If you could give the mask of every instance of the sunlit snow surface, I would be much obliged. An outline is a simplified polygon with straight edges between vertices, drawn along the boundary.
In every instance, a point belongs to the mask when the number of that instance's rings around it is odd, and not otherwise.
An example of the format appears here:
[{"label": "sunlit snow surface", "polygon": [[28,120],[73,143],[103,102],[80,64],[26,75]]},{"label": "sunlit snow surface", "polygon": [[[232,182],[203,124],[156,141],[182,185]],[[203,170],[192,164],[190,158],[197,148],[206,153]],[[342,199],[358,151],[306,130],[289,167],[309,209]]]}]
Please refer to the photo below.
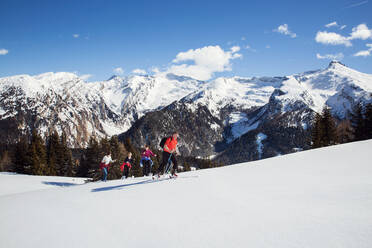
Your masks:
[{"label": "sunlit snow surface", "polygon": [[154,181],[148,178],[137,178],[124,181],[118,180],[75,185],[70,178],[36,177],[17,175],[0,174],[0,247],[70,247],[265,247],[282,248],[295,247],[309,247],[367,248],[372,247],[372,167],[370,161],[370,153],[372,146],[372,140],[335,146],[225,167],[184,173],[180,173],[178,179]]}]

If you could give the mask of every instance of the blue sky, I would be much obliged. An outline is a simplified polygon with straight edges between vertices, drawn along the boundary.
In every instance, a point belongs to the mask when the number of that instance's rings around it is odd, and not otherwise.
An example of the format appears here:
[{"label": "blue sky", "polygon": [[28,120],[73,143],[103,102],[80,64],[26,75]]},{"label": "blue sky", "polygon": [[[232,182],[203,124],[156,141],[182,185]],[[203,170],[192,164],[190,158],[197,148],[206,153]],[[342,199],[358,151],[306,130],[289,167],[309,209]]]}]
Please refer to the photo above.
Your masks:
[{"label": "blue sky", "polygon": [[147,73],[162,72],[174,72],[206,79],[222,76],[276,76],[287,75],[326,67],[332,58],[337,58],[348,66],[366,73],[372,73],[372,0],[302,1],[196,1],[192,0],[182,1],[140,1],[93,1],[39,1],[1,0],[0,5],[0,77],[22,74],[38,74],[51,71],[68,71],[82,75],[90,81],[107,79],[114,74],[125,75],[131,74],[133,70],[140,69]]}]

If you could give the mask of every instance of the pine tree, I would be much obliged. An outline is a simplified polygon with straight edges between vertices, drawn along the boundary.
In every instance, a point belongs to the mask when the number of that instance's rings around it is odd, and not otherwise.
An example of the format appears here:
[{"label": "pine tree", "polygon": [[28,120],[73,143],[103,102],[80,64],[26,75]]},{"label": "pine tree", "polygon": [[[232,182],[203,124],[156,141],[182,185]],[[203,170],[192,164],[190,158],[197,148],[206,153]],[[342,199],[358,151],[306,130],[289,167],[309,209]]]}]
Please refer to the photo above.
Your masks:
[{"label": "pine tree", "polygon": [[330,108],[326,107],[325,106],[322,113],[321,126],[322,130],[321,141],[321,145],[324,146],[334,145],[335,144],[337,139],[336,136],[336,131],[335,122],[331,114]]},{"label": "pine tree", "polygon": [[121,178],[122,174],[120,170],[120,164],[124,162],[125,156],[125,152],[126,152],[124,147],[123,144],[119,143],[118,138],[117,136],[112,136],[109,142],[110,144],[111,155],[112,153],[112,159],[116,161],[112,164],[112,165],[109,171],[108,178],[109,179],[117,179]]},{"label": "pine tree", "polygon": [[322,111],[322,115],[316,114],[314,120],[312,130],[312,148],[317,148],[336,144],[337,142],[336,128],[335,121],[331,114],[331,112],[329,108],[325,106]]},{"label": "pine tree", "polygon": [[322,146],[321,142],[322,132],[322,117],[320,114],[316,113],[315,116],[313,123],[312,132],[312,148],[318,148]]},{"label": "pine tree", "polygon": [[60,175],[65,176],[74,176],[75,172],[75,170],[72,157],[72,153],[67,144],[66,135],[63,133],[60,139],[59,147],[57,156],[60,169]]},{"label": "pine tree", "polygon": [[111,147],[110,142],[107,137],[103,138],[102,138],[99,144],[100,156],[101,157],[102,157],[110,153],[111,151]]},{"label": "pine tree", "polygon": [[13,158],[14,164],[14,169],[13,169],[16,173],[25,174],[31,174],[31,172],[30,159],[28,155],[29,145],[26,137],[24,136],[20,138],[20,139],[16,144],[15,146]]},{"label": "pine tree", "polygon": [[88,171],[86,176],[93,178],[93,180],[99,180],[101,173],[100,175],[99,165],[102,158],[100,154],[100,149],[99,144],[95,138],[96,137],[91,137],[89,143],[88,147],[85,151],[85,165]]},{"label": "pine tree", "polygon": [[11,166],[12,162],[11,157],[8,150],[5,150],[2,154],[0,158],[0,171],[9,171],[11,170]]},{"label": "pine tree", "polygon": [[372,104],[368,104],[367,106],[366,104],[365,117],[365,135],[366,139],[372,139]]},{"label": "pine tree", "polygon": [[47,162],[50,173],[49,175],[61,175],[60,172],[60,166],[57,160],[57,155],[59,147],[59,137],[57,132],[53,132],[52,134],[48,136],[47,147]]},{"label": "pine tree", "polygon": [[366,137],[366,133],[365,122],[363,112],[363,107],[361,103],[358,103],[354,108],[352,115],[352,120],[351,120],[353,128],[354,128],[354,137],[355,141],[357,141],[364,140]]},{"label": "pine tree", "polygon": [[44,142],[40,136],[36,131],[37,130],[33,130],[32,135],[31,143],[28,150],[28,155],[30,159],[31,167],[31,173],[34,175],[49,175],[50,171],[47,166],[46,149],[44,143]]},{"label": "pine tree", "polygon": [[50,173],[49,168],[48,170],[47,163],[46,150],[43,139],[40,136],[36,131],[37,130],[33,130],[32,133],[31,143],[29,147],[28,154],[31,164],[31,173],[34,175],[49,175]]},{"label": "pine tree", "polygon": [[348,120],[342,120],[337,126],[336,130],[337,136],[337,140],[339,144],[350,142],[353,140],[353,130],[351,126],[351,122]]}]

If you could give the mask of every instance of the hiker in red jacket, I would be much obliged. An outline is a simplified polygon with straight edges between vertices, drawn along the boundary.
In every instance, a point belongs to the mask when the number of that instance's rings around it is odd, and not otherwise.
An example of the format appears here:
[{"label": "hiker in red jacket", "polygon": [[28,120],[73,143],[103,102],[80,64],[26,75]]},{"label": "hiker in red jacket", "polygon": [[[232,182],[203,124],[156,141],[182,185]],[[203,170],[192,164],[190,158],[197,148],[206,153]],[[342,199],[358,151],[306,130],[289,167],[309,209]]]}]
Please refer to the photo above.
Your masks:
[{"label": "hiker in red jacket", "polygon": [[178,175],[176,174],[177,168],[177,162],[176,158],[177,152],[176,150],[178,142],[177,140],[178,136],[178,132],[174,132],[172,136],[167,139],[164,145],[163,150],[163,157],[161,165],[159,166],[158,173],[158,178],[163,172],[164,168],[167,164],[170,160],[173,164],[171,175],[176,177]]},{"label": "hiker in red jacket", "polygon": [[124,161],[123,163],[120,167],[120,168],[123,173],[122,179],[128,178],[129,172],[132,167],[133,161],[132,157],[132,153],[130,152],[129,152],[127,157]]}]

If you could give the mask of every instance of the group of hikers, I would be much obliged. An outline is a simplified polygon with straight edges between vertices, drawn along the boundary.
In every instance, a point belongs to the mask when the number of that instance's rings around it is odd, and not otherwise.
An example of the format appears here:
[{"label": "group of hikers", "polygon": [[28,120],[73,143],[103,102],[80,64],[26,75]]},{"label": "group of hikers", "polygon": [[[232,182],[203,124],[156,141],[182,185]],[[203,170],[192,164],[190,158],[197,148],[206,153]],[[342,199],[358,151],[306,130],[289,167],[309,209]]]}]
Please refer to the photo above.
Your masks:
[{"label": "group of hikers", "polygon": [[[160,145],[163,150],[162,158],[162,162],[159,167],[157,171],[153,176],[154,180],[156,174],[159,179],[164,172],[167,173],[171,167],[171,162],[173,165],[171,171],[171,177],[177,177],[177,162],[176,158],[177,152],[177,146],[178,142],[177,140],[178,136],[178,132],[174,132],[170,137],[163,138]],[[143,169],[144,175],[148,175],[150,171],[151,172],[153,164],[151,157],[157,157],[150,149],[149,145],[145,144],[145,148],[141,154],[140,167],[144,168]],[[102,180],[105,181],[107,180],[108,171],[111,163],[115,162],[117,160],[112,160],[110,152],[109,154],[104,156],[100,164],[100,168],[102,171]],[[131,169],[134,162],[131,151],[129,152],[126,158],[120,167],[123,174],[122,179],[128,178],[130,169]],[[149,168],[145,163],[149,163]]]}]

